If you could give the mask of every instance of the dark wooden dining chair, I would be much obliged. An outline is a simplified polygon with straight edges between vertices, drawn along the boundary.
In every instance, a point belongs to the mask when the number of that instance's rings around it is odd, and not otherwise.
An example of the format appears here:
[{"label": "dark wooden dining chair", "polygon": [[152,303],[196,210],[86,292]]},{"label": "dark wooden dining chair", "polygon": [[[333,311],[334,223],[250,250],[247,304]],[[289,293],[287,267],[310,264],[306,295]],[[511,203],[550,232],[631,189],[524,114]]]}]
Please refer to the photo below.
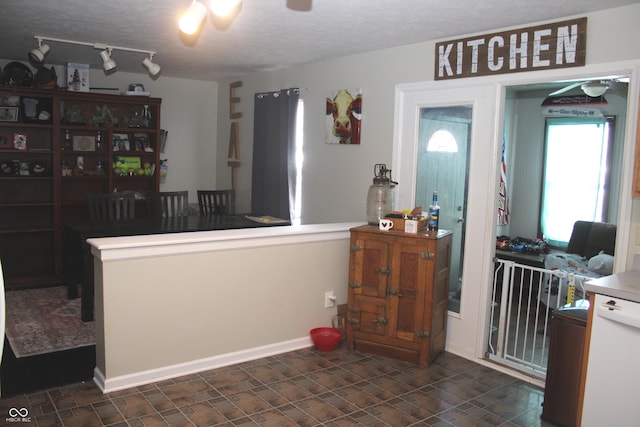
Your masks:
[{"label": "dark wooden dining chair", "polygon": [[129,220],[135,218],[135,194],[132,192],[117,192],[113,193],[88,193],[87,196],[89,212],[89,217],[91,222]]},{"label": "dark wooden dining chair", "polygon": [[174,191],[170,192],[147,192],[145,196],[148,215],[152,217],[161,218],[186,217],[189,211],[188,198],[188,191]]},{"label": "dark wooden dining chair", "polygon": [[200,215],[218,215],[235,214],[235,190],[198,190],[197,192]]}]

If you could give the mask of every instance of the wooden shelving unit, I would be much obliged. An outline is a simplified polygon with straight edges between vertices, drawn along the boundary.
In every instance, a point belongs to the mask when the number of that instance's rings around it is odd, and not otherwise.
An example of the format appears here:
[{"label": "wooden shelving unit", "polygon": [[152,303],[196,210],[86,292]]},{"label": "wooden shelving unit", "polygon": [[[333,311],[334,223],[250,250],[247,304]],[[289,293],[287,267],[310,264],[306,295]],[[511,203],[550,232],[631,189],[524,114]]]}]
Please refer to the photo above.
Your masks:
[{"label": "wooden shelving unit", "polygon": [[[86,193],[134,190],[141,193],[159,190],[160,152],[160,113],[161,99],[156,98],[73,92],[0,86],[0,251],[6,288],[10,289],[64,281],[62,253],[62,230],[65,223],[88,221]],[[139,160],[142,171],[135,167],[131,170],[114,168],[114,163],[124,160],[129,166]],[[114,147],[117,138],[129,140],[129,149],[116,151]],[[98,148],[96,141],[99,133],[101,141]],[[26,147],[19,146],[22,140],[26,141]]]}]

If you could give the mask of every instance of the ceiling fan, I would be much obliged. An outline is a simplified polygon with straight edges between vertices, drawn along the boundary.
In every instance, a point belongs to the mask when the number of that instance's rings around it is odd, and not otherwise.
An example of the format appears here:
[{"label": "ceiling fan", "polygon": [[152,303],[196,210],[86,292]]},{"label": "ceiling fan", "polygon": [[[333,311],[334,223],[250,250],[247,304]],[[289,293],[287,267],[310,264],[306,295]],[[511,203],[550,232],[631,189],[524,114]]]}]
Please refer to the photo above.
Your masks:
[{"label": "ceiling fan", "polygon": [[549,94],[549,96],[554,96],[562,94],[578,87],[587,95],[591,97],[597,97],[601,96],[610,89],[614,90],[626,96],[628,80],[627,76],[618,78],[598,79],[574,82]]}]

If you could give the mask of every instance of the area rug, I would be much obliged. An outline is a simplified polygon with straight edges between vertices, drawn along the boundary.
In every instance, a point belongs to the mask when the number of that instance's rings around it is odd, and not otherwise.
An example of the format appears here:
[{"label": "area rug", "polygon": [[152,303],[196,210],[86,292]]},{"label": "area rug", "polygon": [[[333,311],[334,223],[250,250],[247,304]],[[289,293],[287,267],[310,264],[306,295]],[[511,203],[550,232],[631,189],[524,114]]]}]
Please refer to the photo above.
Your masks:
[{"label": "area rug", "polygon": [[95,344],[95,322],[82,322],[80,316],[80,298],[69,300],[66,296],[66,287],[49,287],[36,289],[10,291],[6,291],[6,336],[16,357],[23,357],[87,346]]}]

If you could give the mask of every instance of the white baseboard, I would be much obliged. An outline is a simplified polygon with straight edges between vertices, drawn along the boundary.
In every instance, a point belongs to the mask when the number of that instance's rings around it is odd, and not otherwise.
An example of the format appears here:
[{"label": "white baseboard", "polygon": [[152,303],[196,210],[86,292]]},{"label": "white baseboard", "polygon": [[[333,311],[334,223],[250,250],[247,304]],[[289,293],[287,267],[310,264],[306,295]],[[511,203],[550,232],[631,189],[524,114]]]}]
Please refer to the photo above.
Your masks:
[{"label": "white baseboard", "polygon": [[93,380],[103,393],[107,393],[134,387],[186,375],[271,356],[310,347],[313,345],[309,336],[292,340],[220,355],[150,370],[134,373],[112,378],[105,378],[104,373],[95,367]]}]

